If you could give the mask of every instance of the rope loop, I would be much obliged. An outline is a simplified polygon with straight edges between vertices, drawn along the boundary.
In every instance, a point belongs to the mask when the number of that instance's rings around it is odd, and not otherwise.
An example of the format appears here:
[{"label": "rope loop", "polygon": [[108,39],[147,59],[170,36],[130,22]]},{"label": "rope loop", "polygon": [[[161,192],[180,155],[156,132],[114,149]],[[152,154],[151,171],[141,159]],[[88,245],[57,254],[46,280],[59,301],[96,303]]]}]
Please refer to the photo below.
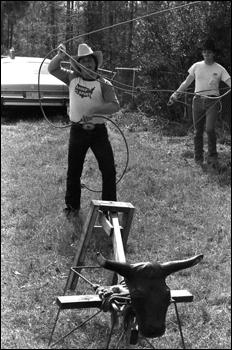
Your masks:
[{"label": "rope loop", "polygon": [[111,286],[103,287],[101,286],[96,289],[96,295],[97,293],[102,301],[101,309],[105,312],[115,312],[120,313],[124,305],[128,305],[131,301],[129,290],[119,285],[113,285],[115,286]]},{"label": "rope loop", "polygon": [[124,295],[117,294],[113,294],[103,299],[102,306],[102,310],[105,312],[121,312],[124,305],[128,305],[131,301],[130,296],[129,298],[128,294]]}]

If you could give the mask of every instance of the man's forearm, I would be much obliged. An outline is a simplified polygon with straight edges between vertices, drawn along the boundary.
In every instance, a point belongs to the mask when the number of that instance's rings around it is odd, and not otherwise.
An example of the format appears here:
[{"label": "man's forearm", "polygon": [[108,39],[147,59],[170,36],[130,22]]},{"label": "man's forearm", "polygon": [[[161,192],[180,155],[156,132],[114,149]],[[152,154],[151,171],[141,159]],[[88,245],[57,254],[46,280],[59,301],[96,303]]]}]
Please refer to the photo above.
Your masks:
[{"label": "man's forearm", "polygon": [[180,93],[184,92],[187,88],[188,86],[185,81],[179,86],[180,87],[176,90],[177,94],[179,92]]},{"label": "man's forearm", "polygon": [[120,108],[119,104],[116,102],[109,102],[101,106],[97,106],[93,108],[92,112],[94,115],[103,114],[112,114],[118,112]]},{"label": "man's forearm", "polygon": [[60,68],[60,64],[62,60],[62,58],[60,58],[57,54],[51,61],[48,66],[48,72],[50,73],[55,70]]}]

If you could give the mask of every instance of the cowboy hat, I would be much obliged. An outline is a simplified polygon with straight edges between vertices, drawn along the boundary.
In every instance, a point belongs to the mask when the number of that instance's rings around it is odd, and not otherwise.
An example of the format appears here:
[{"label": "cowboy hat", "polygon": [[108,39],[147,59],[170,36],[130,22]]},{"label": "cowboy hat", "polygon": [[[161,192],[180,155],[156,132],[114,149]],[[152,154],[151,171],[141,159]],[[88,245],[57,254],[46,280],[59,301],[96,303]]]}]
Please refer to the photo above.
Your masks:
[{"label": "cowboy hat", "polygon": [[209,50],[215,53],[221,53],[221,50],[215,47],[214,41],[212,39],[208,38],[208,40],[207,38],[199,48],[202,50]]},{"label": "cowboy hat", "polygon": [[78,52],[76,56],[73,56],[71,60],[71,64],[74,70],[76,70],[80,71],[80,69],[76,62],[74,61],[79,61],[80,58],[91,55],[92,56],[96,58],[98,64],[98,68],[101,67],[101,66],[103,62],[103,55],[101,51],[97,51],[93,52],[92,50],[87,44],[83,43],[84,44],[80,44],[78,48]]}]

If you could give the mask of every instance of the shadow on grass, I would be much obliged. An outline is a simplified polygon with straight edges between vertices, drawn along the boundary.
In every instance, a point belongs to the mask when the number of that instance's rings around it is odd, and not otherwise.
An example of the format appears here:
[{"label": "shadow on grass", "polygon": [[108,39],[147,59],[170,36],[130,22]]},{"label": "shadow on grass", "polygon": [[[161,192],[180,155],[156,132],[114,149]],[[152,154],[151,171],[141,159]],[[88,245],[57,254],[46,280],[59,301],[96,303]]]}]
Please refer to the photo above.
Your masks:
[{"label": "shadow on grass", "polygon": [[[42,121],[45,119],[40,106],[14,106],[6,107],[4,106],[1,110],[1,125],[15,125],[21,122],[35,122]],[[66,107],[43,107],[44,112],[46,116],[50,122],[59,122],[65,124],[69,123],[69,118],[67,114],[67,110]]]},{"label": "shadow on grass", "polygon": [[[202,171],[213,181],[215,181],[222,187],[226,187],[231,185],[231,154],[229,150],[224,150],[220,152],[219,153],[219,164],[217,165],[209,165],[205,162],[201,165],[195,165],[201,167]],[[193,162],[194,155],[193,151],[188,150],[184,152],[182,152],[181,157],[187,160],[187,159],[191,159]]]}]

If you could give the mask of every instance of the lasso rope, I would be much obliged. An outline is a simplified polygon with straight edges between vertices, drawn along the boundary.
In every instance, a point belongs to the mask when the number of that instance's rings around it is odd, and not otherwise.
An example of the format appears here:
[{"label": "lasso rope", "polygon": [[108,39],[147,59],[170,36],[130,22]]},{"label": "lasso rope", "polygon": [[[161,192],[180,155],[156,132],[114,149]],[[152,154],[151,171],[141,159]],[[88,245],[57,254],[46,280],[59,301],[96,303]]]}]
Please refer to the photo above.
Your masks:
[{"label": "lasso rope", "polygon": [[[129,23],[133,21],[137,21],[147,17],[152,16],[166,12],[171,11],[200,3],[204,1],[196,1],[191,3],[185,4],[171,8],[165,9],[148,14],[135,18],[122,22],[118,23],[105,27],[86,33],[76,36],[65,41],[62,43],[64,44],[72,40],[77,39],[81,37],[99,32],[105,30]],[[45,57],[40,66],[38,76],[38,85],[39,101],[42,112],[43,115],[50,125],[51,125],[56,128],[65,128],[69,127],[69,125],[63,126],[56,126],[51,123],[47,118],[44,112],[40,96],[41,96],[40,91],[40,74],[42,66],[46,58],[55,50],[57,50],[57,48],[55,48],[50,51]]]},{"label": "lasso rope", "polygon": [[[118,81],[113,78],[106,78],[110,81],[114,83],[117,83],[123,86],[130,88],[130,90],[127,90],[114,85],[115,89],[118,89],[128,93],[132,93],[135,94],[136,92],[141,93],[163,92],[172,92],[176,90],[162,89],[149,89],[146,87],[141,86],[137,86],[133,87],[133,86],[122,83]],[[228,89],[230,89],[223,94],[224,95],[216,96],[214,97],[202,94],[202,92],[209,91],[214,91],[214,89],[208,90],[203,90],[195,92],[185,91],[180,93],[184,93],[195,96],[201,93],[201,96],[206,97],[212,99],[218,99],[223,97],[228,94],[231,90],[229,87],[224,87],[226,88],[221,88],[221,90]],[[97,74],[94,72],[90,69],[84,66],[80,63],[77,61],[65,51],[61,48],[57,48],[60,50],[76,63],[76,65],[87,73],[88,73],[90,77],[94,79],[94,78],[93,74]],[[98,74],[97,72],[98,77],[97,79],[98,81],[100,77],[104,78],[104,76],[98,72]],[[102,84],[109,85],[103,81],[101,81]]]},{"label": "lasso rope", "polygon": [[93,288],[93,289],[102,301],[101,310],[105,312],[111,312],[113,311],[120,312],[120,308],[124,305],[128,305],[131,301],[129,290],[125,289],[126,285],[123,281],[123,286],[121,290],[120,287],[122,287],[118,285],[108,286],[100,286],[99,284],[95,284],[90,281],[80,273],[76,270],[78,269],[87,268],[102,268],[99,266],[74,266],[76,267],[71,267],[71,270],[80,277]]},{"label": "lasso rope", "polygon": [[[74,39],[77,39],[83,36],[88,35],[112,28],[117,26],[122,25],[148,17],[163,13],[169,11],[171,11],[200,3],[204,1],[196,1],[191,3],[178,6],[158,11],[142,16],[122,22],[102,28],[93,31],[88,33],[82,34],[67,40],[62,44],[64,44]],[[113,79],[107,79],[121,85],[121,86],[130,87],[130,91],[125,89],[117,86],[115,88],[134,95],[135,91],[140,93],[146,92],[146,93],[166,91],[164,92],[172,92],[176,90],[158,89],[154,89],[150,90],[145,87],[139,86],[135,88],[131,86],[124,84]],[[41,102],[40,83],[40,74],[42,66],[45,60],[53,51],[59,49],[56,48],[50,51],[45,57],[40,66],[38,76],[38,93],[40,106],[44,117],[50,125],[56,128],[62,129],[67,128],[71,126],[71,124],[62,126],[57,126],[51,123],[46,116],[44,112],[43,107]],[[121,180],[124,175],[126,171],[129,160],[129,152],[127,142],[123,133],[119,127],[110,119],[106,117],[102,117],[113,123],[117,127],[121,134],[124,140],[126,146],[127,154],[127,159],[125,168],[122,174],[117,183]],[[87,72],[91,76],[92,71],[87,68],[83,66],[64,51],[60,48],[59,48],[62,51],[70,58],[74,60],[77,65]],[[204,96],[213,99],[217,99],[216,104],[219,98],[220,99],[230,92],[230,90],[224,94],[219,97],[212,97]],[[100,191],[96,191],[89,189],[86,185],[82,184],[82,186],[94,192],[102,192]],[[194,95],[197,93],[185,92],[186,94],[190,94]],[[102,77],[101,74],[98,74],[98,77]],[[182,101],[177,101],[182,103]],[[187,105],[186,103],[183,104]]]},{"label": "lasso rope", "polygon": [[[126,163],[123,171],[121,175],[117,181],[116,180],[116,185],[121,181],[127,170],[127,169],[129,162],[129,149],[126,138],[125,138],[124,134],[117,124],[111,119],[105,116],[102,116],[100,117],[108,121],[109,121],[118,129],[120,133],[123,138],[126,148]],[[39,69],[38,78],[38,92],[40,107],[44,117],[47,122],[52,126],[56,128],[62,129],[66,128],[71,127],[72,124],[71,123],[67,125],[63,126],[57,126],[50,122],[45,113],[41,102],[40,83],[40,74],[43,63],[45,60],[47,56],[46,56],[42,62]],[[100,190],[94,190],[82,183],[81,186],[93,192],[98,192],[96,193],[103,192]],[[74,61],[78,64],[79,64],[76,60]],[[94,115],[93,118],[95,117]]]},{"label": "lasso rope", "polygon": [[[88,35],[96,33],[100,31],[107,30],[107,29],[126,24],[131,22],[134,21],[140,20],[147,17],[152,16],[166,12],[171,11],[200,3],[204,1],[196,1],[194,2],[178,6],[171,8],[165,9],[148,14],[135,18],[122,22],[98,29],[87,33],[76,36],[65,41],[62,43],[64,44],[74,39],[77,39],[86,35]],[[47,58],[47,56],[55,50],[57,50],[57,48],[55,48],[50,51],[45,57],[40,66],[39,70],[38,79],[38,83],[39,101],[42,112],[45,118],[48,122],[51,125],[56,128],[66,128],[70,126],[71,125],[61,126],[56,126],[54,125],[47,119],[42,106],[40,98],[40,91],[39,87],[40,83],[40,72],[45,59]],[[144,88],[147,92],[168,91],[168,90],[156,89],[157,90],[148,90]],[[125,89],[121,89],[129,93],[135,92],[132,90],[126,91]],[[123,83],[117,82],[122,85],[127,86],[126,84],[121,84]],[[172,92],[175,90],[169,90],[170,92]],[[121,88],[117,87],[115,88],[119,89]],[[142,89],[144,89],[141,87],[137,87]],[[70,56],[66,53],[66,55]],[[112,81],[114,81],[113,78]],[[77,63],[75,60],[74,61]]]},{"label": "lasso rope", "polygon": [[[118,184],[121,180],[125,174],[128,166],[129,160],[129,150],[128,146],[127,141],[122,131],[118,126],[117,124],[113,122],[110,118],[101,116],[103,117],[102,118],[110,121],[119,131],[123,138],[126,148],[127,155],[126,164],[124,169],[120,177],[117,181],[116,184]],[[95,77],[92,75],[96,73],[82,65],[74,59],[63,50],[60,48],[58,48],[62,51],[71,59],[73,59],[78,66],[86,72],[93,78]],[[43,110],[40,98],[39,83],[39,78],[38,79],[38,83],[39,99],[41,108],[45,118],[48,122],[48,123],[57,128],[66,128],[71,126],[71,124],[64,126],[56,126],[51,123],[47,118]],[[210,98],[216,101],[215,102],[211,107],[212,108],[215,104],[219,102],[221,106],[220,109],[221,111],[222,107],[221,102],[220,100],[229,93],[230,93],[230,89],[227,91],[222,95],[217,97],[209,97]],[[141,87],[136,87],[140,92],[142,88],[142,90],[147,92],[168,91],[172,91],[174,90],[169,90],[159,89],[147,90],[149,89],[139,86]],[[100,193],[102,191],[100,190],[94,190],[82,183],[81,185],[83,189],[84,188],[88,189],[88,190],[96,193]],[[196,96],[197,93],[188,92],[184,92],[181,94],[189,94],[195,96]],[[178,102],[179,102],[187,106],[188,104],[179,100]],[[206,113],[197,121],[198,123],[206,114]],[[189,132],[194,125],[193,125],[189,128],[188,132],[189,134]],[[103,75],[99,74],[98,75],[98,81],[101,76]],[[204,97],[208,97],[207,95],[201,95]],[[198,93],[202,92],[205,92],[203,91],[198,91]],[[111,81],[115,81],[112,78]],[[40,68],[41,70],[42,65],[42,63]],[[39,73],[39,77],[40,77],[40,71]],[[125,91],[127,90],[123,89],[121,89]]]},{"label": "lasso rope", "polygon": [[102,299],[102,303],[101,307],[104,312],[112,312],[117,311],[115,312],[120,312],[122,307],[125,305],[129,305],[127,304],[131,302],[130,294],[128,293],[114,293],[108,296],[104,296]]},{"label": "lasso rope", "polygon": [[98,297],[102,300],[102,304],[101,307],[104,312],[115,312],[119,313],[123,310],[123,306],[130,304],[131,302],[130,294],[128,289],[124,281],[119,285],[107,286],[99,286],[94,288],[95,292],[100,296]]},{"label": "lasso rope", "polygon": [[171,11],[182,8],[197,4],[198,3],[205,2],[203,1],[196,1],[191,3],[185,4],[171,8],[166,9],[158,11],[148,14],[135,18],[122,22],[118,23],[105,27],[99,29],[86,33],[76,36],[65,41],[64,43],[66,43],[73,40],[73,39],[77,39],[83,36],[85,36],[99,32],[105,30],[129,23],[133,21],[141,20],[141,19],[159,14],[166,12]]},{"label": "lasso rope", "polygon": [[[127,170],[127,169],[129,162],[129,149],[127,141],[125,136],[121,129],[118,126],[118,125],[109,118],[101,116],[104,119],[108,120],[118,129],[120,133],[123,138],[126,148],[126,163],[123,171],[121,175],[117,181],[116,180],[116,185],[121,181]],[[90,188],[84,184],[82,182],[81,186],[93,192],[103,192],[100,190],[94,190]]]}]

